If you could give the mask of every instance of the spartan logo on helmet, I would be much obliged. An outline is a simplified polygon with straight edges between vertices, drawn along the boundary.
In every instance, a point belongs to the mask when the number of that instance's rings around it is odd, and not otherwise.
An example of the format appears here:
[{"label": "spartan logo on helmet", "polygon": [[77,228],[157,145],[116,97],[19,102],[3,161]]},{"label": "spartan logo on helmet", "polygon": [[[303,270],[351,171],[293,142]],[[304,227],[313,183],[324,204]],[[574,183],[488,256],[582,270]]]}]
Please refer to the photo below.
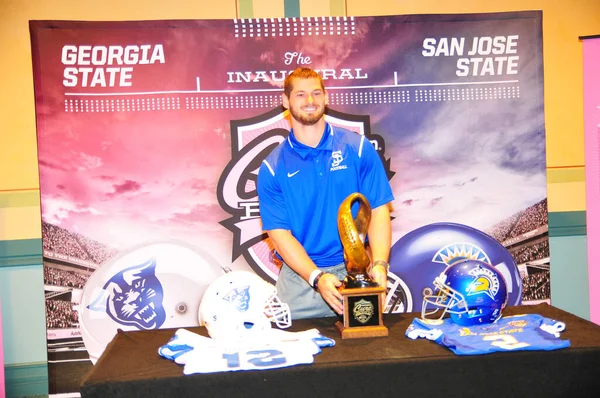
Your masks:
[{"label": "spartan logo on helmet", "polygon": [[[289,112],[280,106],[264,114],[248,119],[232,120],[230,124],[231,136],[232,159],[222,173],[218,183],[217,194],[220,206],[232,216],[220,223],[233,233],[232,262],[242,255],[255,272],[266,280],[276,281],[282,263],[274,254],[274,247],[261,227],[258,198],[256,187],[258,170],[262,162],[271,151],[286,138],[291,127],[289,121]],[[382,137],[371,133],[369,116],[347,114],[327,109],[325,117],[330,124],[342,127],[368,137],[380,155],[389,180],[395,173],[390,170],[390,159],[385,159],[385,143]]]},{"label": "spartan logo on helmet", "polygon": [[485,268],[476,268],[468,272],[469,274],[477,277],[469,286],[466,291],[467,295],[470,296],[481,294],[485,294],[493,299],[497,294],[500,289],[500,284],[499,280],[498,275]]}]

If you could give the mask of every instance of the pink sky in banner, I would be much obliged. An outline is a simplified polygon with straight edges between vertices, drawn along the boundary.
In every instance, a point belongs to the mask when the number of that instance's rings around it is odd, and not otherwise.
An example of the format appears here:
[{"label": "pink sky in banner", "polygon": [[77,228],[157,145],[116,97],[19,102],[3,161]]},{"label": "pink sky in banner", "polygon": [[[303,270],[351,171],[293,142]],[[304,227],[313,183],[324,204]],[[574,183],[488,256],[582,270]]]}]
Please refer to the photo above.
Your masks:
[{"label": "pink sky in banner", "polygon": [[[225,217],[214,198],[216,179],[229,153],[228,141],[216,126],[208,132],[200,132],[193,122],[177,124],[157,122],[158,114],[148,119],[143,113],[113,114],[88,114],[83,119],[71,114],[63,114],[52,119],[47,131],[56,138],[44,140],[45,151],[54,154],[50,161],[41,160],[44,171],[43,187],[54,188],[43,190],[44,217],[46,221],[65,227],[76,233],[81,228],[89,236],[112,245],[119,244],[124,236],[155,238],[153,231],[165,227],[172,229],[171,235],[188,234],[195,230],[206,232],[206,228],[213,228],[215,233],[222,233],[217,222]],[[177,141],[167,138],[176,135]],[[204,129],[209,124],[205,117]],[[156,148],[162,148],[162,153],[157,153]],[[104,223],[96,222],[100,217]]]},{"label": "pink sky in banner", "polygon": [[[161,43],[165,51],[166,62],[135,66],[132,88],[117,87],[81,87],[81,74],[78,86],[70,89],[63,86],[64,67],[44,67],[44,101],[38,101],[37,115],[44,122],[38,133],[39,159],[41,173],[42,215],[45,221],[119,249],[147,241],[170,237],[211,247],[225,263],[230,259],[231,233],[218,223],[228,217],[216,201],[217,179],[231,157],[229,125],[233,113],[239,118],[254,116],[264,110],[238,109],[232,112],[212,110],[157,112],[67,112],[60,100],[66,92],[91,94],[139,91],[172,91],[196,89],[196,77],[204,76],[198,83],[203,90],[237,88],[222,81],[228,70],[254,70],[256,63],[279,70],[293,69],[294,65],[281,65],[280,54],[291,48],[284,40],[276,40],[267,48],[258,52],[233,41],[231,21],[195,21],[188,24],[201,30],[202,34],[191,34],[185,29],[172,29],[155,21],[152,29],[145,29],[139,24],[127,31],[106,29],[99,35],[96,29],[77,30],[75,22],[70,29],[56,29],[50,34],[40,36],[39,57],[48,65],[65,65],[64,44],[68,43],[74,46],[122,43]],[[300,41],[295,49],[298,53],[312,54],[313,68],[335,67],[349,57],[355,44],[363,39],[366,32],[366,25],[358,25],[356,35],[341,37],[333,44],[325,36]],[[361,60],[360,67],[369,68],[379,63],[379,56],[388,56],[402,46],[401,42],[378,49],[379,55]],[[130,97],[132,109],[138,97]],[[280,87],[282,82],[271,82],[271,86]],[[162,98],[177,100],[175,95]]]},{"label": "pink sky in banner", "polygon": [[584,111],[586,182],[586,206],[587,228],[588,260],[589,293],[590,311],[590,321],[600,325],[600,292],[597,287],[600,282],[600,247],[598,243],[600,239],[600,73],[600,38],[592,38],[583,40],[584,97]]}]

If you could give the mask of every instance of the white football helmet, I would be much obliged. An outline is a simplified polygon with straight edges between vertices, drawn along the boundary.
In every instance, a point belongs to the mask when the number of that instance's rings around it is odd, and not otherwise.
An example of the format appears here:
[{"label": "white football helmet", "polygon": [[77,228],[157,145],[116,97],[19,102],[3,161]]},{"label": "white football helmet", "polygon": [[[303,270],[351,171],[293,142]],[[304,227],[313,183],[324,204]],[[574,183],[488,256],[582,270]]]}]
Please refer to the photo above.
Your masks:
[{"label": "white football helmet", "polygon": [[212,282],[225,272],[221,265],[209,254],[198,248],[178,241],[160,241],[146,243],[123,251],[108,261],[92,274],[84,287],[79,308],[80,327],[83,340],[91,360],[94,365],[119,329],[127,331],[199,326],[198,312],[203,293]]},{"label": "white football helmet", "polygon": [[280,328],[286,328],[291,326],[291,315],[288,304],[282,302],[276,295],[276,288],[253,272],[245,271],[232,271],[217,278],[206,290],[201,301],[199,315],[200,323],[205,326],[211,338],[218,339],[225,339],[229,341],[258,340],[265,337],[273,322]]}]

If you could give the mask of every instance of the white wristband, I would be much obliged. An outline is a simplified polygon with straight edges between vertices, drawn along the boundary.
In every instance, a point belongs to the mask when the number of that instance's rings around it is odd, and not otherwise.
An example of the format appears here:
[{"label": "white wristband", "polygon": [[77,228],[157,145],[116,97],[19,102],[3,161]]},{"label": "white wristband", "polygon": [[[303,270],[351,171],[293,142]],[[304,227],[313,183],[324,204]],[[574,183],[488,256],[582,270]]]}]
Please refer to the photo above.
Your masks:
[{"label": "white wristband", "polygon": [[313,270],[310,275],[309,278],[308,282],[311,287],[315,286],[314,285],[314,281],[317,276],[318,276],[321,271],[318,267],[317,269]]}]

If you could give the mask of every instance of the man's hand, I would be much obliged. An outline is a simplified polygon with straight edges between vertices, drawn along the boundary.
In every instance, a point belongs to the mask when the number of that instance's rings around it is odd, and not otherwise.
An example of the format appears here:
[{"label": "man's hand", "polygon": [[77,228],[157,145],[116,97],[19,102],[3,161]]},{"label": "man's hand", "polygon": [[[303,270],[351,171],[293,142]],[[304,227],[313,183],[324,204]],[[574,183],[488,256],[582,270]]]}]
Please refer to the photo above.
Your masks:
[{"label": "man's hand", "polygon": [[383,265],[376,264],[370,268],[369,274],[371,278],[375,281],[382,287],[387,288],[387,267]]},{"label": "man's hand", "polygon": [[318,282],[317,287],[319,292],[323,298],[331,307],[336,313],[342,315],[343,313],[343,298],[341,294],[338,290],[338,287],[342,287],[342,283],[334,274],[326,273],[321,276]]},{"label": "man's hand", "polygon": [[[387,286],[387,266],[380,264],[374,264],[370,269],[369,274],[371,278],[377,282],[380,286],[384,288],[384,292],[381,293],[383,302],[385,307],[386,292]],[[382,307],[382,312],[384,309]]]}]

